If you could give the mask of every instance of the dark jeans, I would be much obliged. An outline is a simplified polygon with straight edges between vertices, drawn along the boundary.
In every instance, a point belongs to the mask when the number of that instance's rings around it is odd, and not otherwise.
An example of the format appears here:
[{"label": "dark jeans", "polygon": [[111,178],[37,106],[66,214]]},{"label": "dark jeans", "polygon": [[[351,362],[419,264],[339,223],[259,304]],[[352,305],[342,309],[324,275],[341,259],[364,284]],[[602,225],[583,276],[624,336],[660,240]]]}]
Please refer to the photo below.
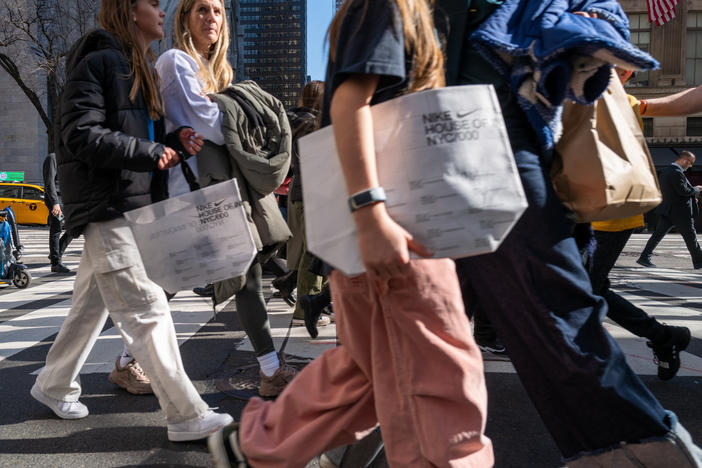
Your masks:
[{"label": "dark jeans", "polygon": [[647,338],[654,342],[664,341],[665,337],[664,326],[644,311],[608,288],[610,284],[608,276],[630,237],[634,229],[616,232],[594,231],[597,246],[590,262],[590,277],[594,293],[601,295],[607,300],[608,308],[607,316],[612,320],[635,335]]},{"label": "dark jeans", "polygon": [[682,236],[692,259],[694,267],[702,266],[702,251],[698,243],[696,232],[694,227],[693,218],[689,217],[673,220],[667,216],[659,215],[654,233],[652,234],[640,256],[645,259],[650,259],[654,250],[662,239],[670,230],[674,225]]},{"label": "dark jeans", "polygon": [[652,437],[665,435],[670,429],[664,409],[629,367],[619,346],[601,325],[608,308],[603,298],[593,294],[589,278],[571,234],[574,225],[568,219],[564,207],[554,191],[549,175],[550,160],[542,160],[536,137],[515,103],[514,97],[498,90],[510,139],[529,207],[495,253],[467,258],[461,260],[481,304],[489,304],[488,314],[506,348],[525,388],[565,459],[619,445],[620,441],[637,442]]},{"label": "dark jeans", "polygon": [[49,213],[47,222],[49,225],[49,258],[52,266],[61,263],[63,253],[73,238],[67,231],[61,236],[62,227],[61,222],[58,218]]},{"label": "dark jeans", "polygon": [[473,323],[473,334],[475,339],[479,344],[486,343],[491,343],[495,341],[497,337],[496,332],[489,319],[489,317],[484,308],[478,302],[477,296],[467,275],[463,270],[463,263],[457,260],[456,267],[458,276],[464,305],[466,310],[466,314]]}]

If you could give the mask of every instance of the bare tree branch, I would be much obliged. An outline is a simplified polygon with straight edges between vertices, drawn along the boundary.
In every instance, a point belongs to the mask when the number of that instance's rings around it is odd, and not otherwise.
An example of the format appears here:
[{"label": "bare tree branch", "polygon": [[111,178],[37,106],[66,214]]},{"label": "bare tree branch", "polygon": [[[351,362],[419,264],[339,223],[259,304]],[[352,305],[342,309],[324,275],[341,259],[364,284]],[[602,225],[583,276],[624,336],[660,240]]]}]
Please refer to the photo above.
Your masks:
[{"label": "bare tree branch", "polygon": [[17,66],[10,57],[4,54],[0,53],[0,66],[11,76],[37,109],[43,122],[47,127],[50,126],[50,119],[44,110],[39,97],[30,87],[26,85]]},{"label": "bare tree branch", "polygon": [[7,72],[18,85],[35,108],[46,128],[49,139],[49,151],[53,151],[54,142],[52,120],[58,105],[58,97],[65,82],[64,69],[65,56],[73,42],[95,25],[96,7],[94,0],[0,0],[0,67]]}]

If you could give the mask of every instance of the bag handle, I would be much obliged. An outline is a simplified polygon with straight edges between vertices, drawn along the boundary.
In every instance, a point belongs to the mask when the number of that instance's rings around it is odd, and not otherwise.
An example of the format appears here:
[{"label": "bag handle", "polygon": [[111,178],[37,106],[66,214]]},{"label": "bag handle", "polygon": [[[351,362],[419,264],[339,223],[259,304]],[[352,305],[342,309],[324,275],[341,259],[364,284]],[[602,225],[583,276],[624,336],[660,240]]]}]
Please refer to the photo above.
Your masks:
[{"label": "bag handle", "polygon": [[193,173],[192,169],[186,161],[182,154],[180,155],[180,164],[182,172],[189,186],[191,191],[195,191],[200,189],[201,187]]}]

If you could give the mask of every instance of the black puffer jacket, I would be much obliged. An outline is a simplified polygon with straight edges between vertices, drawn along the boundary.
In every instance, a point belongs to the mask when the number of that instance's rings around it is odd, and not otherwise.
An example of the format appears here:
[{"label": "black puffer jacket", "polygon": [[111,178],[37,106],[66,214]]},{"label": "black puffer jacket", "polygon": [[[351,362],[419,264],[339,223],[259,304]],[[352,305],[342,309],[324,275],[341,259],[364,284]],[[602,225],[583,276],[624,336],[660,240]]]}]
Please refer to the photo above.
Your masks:
[{"label": "black puffer jacket", "polygon": [[[156,170],[158,160],[164,154],[165,144],[149,141],[148,122],[149,118],[141,92],[133,104],[130,100],[129,95],[133,82],[128,64],[114,36],[103,30],[96,30],[85,35],[75,43],[67,57],[67,81],[60,100],[60,129],[57,140],[57,152],[58,172],[68,229],[74,236],[80,234],[87,223],[118,218],[123,212],[147,205],[158,199],[165,198],[164,194],[154,192],[163,188],[163,171]],[[165,141],[163,119],[154,124],[156,141]]]}]

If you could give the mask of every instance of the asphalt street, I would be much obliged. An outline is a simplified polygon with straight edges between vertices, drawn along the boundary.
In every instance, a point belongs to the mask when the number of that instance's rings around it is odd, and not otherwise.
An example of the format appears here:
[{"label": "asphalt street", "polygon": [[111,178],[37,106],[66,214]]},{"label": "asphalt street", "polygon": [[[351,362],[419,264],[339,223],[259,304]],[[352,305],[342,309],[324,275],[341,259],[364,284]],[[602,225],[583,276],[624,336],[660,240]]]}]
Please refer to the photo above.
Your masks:
[{"label": "asphalt street", "polygon": [[[83,400],[92,414],[83,420],[63,421],[30,397],[29,390],[70,305],[74,275],[50,274],[46,228],[22,228],[21,235],[33,280],[26,290],[0,285],[0,467],[112,467],[147,466],[198,467],[210,466],[205,443],[172,443],[167,441],[164,417],[154,396],[133,396],[114,386],[106,379],[123,344],[109,319],[81,374]],[[691,327],[694,340],[682,357],[683,365],[677,378],[664,383],[656,377],[656,368],[645,342],[606,320],[605,325],[624,350],[629,363],[665,407],[676,412],[693,437],[702,442],[702,294],[702,273],[694,270],[680,235],[668,234],[652,258],[659,268],[641,268],[634,262],[649,235],[635,234],[630,241],[612,274],[613,288],[663,322]],[[170,302],[186,370],[207,403],[238,418],[256,381],[253,350],[238,322],[233,301],[218,307],[217,320],[213,319],[211,303],[190,293],[181,292]],[[484,358],[489,396],[488,436],[493,440],[497,467],[562,467],[559,454],[508,360],[487,354]],[[301,367],[336,343],[334,325],[323,328],[318,339],[311,341],[303,327],[292,330],[285,350],[292,364]],[[292,311],[281,299],[273,296],[269,277],[265,279],[265,290],[275,342],[279,347],[287,334]],[[80,237],[69,246],[64,262],[73,272],[77,269],[83,242]]]}]

